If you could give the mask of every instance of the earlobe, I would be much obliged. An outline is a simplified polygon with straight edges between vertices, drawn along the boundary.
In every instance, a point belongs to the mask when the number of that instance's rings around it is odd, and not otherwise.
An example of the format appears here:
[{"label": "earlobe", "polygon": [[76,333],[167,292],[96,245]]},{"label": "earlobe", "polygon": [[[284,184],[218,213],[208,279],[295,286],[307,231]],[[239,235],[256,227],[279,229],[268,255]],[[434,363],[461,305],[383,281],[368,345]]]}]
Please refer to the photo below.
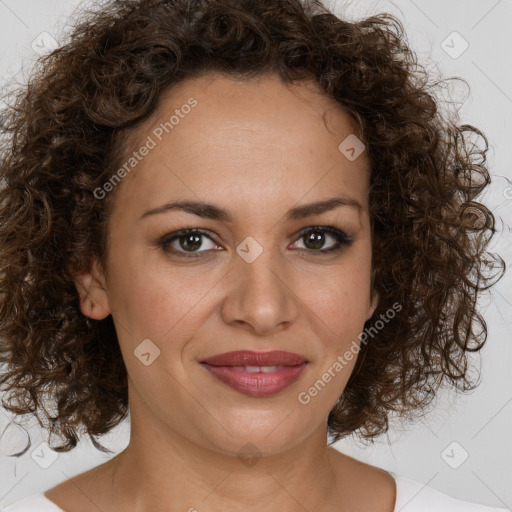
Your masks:
[{"label": "earlobe", "polygon": [[75,286],[78,292],[80,299],[80,309],[84,315],[92,319],[101,320],[107,317],[110,313],[110,309],[107,296],[104,275],[96,259],[92,265],[91,271],[75,275]]}]

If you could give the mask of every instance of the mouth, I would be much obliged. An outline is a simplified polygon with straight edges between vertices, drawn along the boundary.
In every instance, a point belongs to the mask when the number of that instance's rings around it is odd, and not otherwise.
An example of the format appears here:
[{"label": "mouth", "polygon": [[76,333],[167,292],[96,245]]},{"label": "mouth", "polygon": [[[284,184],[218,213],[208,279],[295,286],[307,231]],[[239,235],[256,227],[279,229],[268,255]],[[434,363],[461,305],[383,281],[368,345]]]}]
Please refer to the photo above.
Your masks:
[{"label": "mouth", "polygon": [[260,397],[273,395],[287,388],[297,380],[306,368],[309,362],[305,357],[293,353],[280,351],[263,352],[243,351],[236,351],[217,355],[201,361],[202,366],[219,381],[239,392],[249,396]]},{"label": "mouth", "polygon": [[213,356],[202,361],[204,363],[214,366],[249,367],[247,366],[258,367],[285,366],[287,367],[296,366],[308,362],[306,358],[298,354],[282,351],[278,351],[258,352],[246,350],[223,353]]}]

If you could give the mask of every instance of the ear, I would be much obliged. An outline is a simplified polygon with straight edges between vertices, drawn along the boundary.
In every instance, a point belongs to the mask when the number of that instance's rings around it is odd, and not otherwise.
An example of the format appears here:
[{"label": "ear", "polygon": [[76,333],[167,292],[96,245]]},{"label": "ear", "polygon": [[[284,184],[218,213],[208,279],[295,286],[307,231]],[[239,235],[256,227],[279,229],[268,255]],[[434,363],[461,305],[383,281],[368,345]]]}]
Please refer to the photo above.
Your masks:
[{"label": "ear", "polygon": [[372,292],[371,297],[371,303],[369,307],[368,317],[367,317],[366,321],[370,320],[370,319],[373,315],[378,305],[379,301],[379,297],[377,293],[378,292]]},{"label": "ear", "polygon": [[371,275],[370,282],[370,302],[368,312],[368,316],[366,320],[367,322],[372,317],[378,305],[379,301],[379,296],[375,288],[376,268],[372,265]]},{"label": "ear", "polygon": [[88,317],[97,320],[101,320],[107,317],[110,313],[110,309],[108,300],[106,283],[103,270],[95,258],[89,272],[87,272],[75,275],[74,282],[80,297],[80,308],[83,314]]}]

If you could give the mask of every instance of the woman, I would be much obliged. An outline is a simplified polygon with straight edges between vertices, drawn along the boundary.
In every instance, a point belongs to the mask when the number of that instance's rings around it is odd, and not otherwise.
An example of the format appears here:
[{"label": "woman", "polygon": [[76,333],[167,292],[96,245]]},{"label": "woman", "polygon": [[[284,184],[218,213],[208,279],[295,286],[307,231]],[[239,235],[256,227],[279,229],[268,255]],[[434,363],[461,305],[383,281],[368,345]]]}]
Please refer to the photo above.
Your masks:
[{"label": "woman", "polygon": [[486,246],[494,231],[494,215],[475,199],[490,181],[486,167],[473,161],[486,152],[465,143],[464,132],[482,133],[470,126],[459,127],[439,112],[429,84],[404,40],[400,22],[387,14],[352,23],[341,20],[316,1],[144,0],[108,3],[83,18],[67,43],[48,55],[4,123],[10,137],[3,150],[1,312],[4,406],[18,415],[34,411],[64,443],[54,449],[67,452],[75,446],[82,428],[100,450],[107,451],[97,440],[130,414],[131,436],[128,448],[106,463],[4,509],[9,512],[50,511],[186,510],[345,511],[500,510],[458,500],[401,476],[344,455],[327,444],[356,432],[367,440],[387,431],[390,410],[409,418],[421,413],[445,381],[463,390],[474,388],[465,363],[468,352],[479,350],[485,341],[485,323],[473,306],[478,293],[491,284],[485,277]]}]

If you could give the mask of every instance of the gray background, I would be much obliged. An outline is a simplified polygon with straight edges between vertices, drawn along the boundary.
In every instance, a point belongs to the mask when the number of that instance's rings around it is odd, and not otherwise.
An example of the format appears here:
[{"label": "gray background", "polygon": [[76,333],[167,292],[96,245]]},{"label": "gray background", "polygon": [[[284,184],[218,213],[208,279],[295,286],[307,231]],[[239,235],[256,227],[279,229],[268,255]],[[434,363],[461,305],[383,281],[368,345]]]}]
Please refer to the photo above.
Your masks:
[{"label": "gray background", "polygon": [[[499,507],[512,508],[512,442],[510,437],[512,421],[512,373],[509,368],[512,358],[512,279],[510,270],[489,295],[480,301],[489,329],[488,342],[478,357],[474,358],[476,365],[482,367],[481,384],[476,391],[462,396],[447,391],[439,396],[435,409],[418,423],[401,426],[394,421],[389,433],[368,447],[351,437],[334,445],[342,451],[359,459],[411,478],[459,498]],[[404,24],[409,41],[424,66],[432,72],[465,78],[470,86],[470,91],[456,84],[448,90],[460,102],[462,122],[481,128],[489,139],[488,165],[495,178],[491,188],[482,199],[495,212],[502,235],[492,245],[512,267],[512,242],[509,230],[499,220],[512,220],[512,158],[510,150],[512,138],[512,101],[511,34],[512,0],[461,0],[424,2],[404,0],[400,3],[368,0],[357,2],[328,2],[331,7],[351,20],[385,11],[395,14]],[[12,425],[9,414],[0,409],[0,431],[8,429],[0,442],[0,505],[7,505],[34,492],[43,491],[63,480],[105,462],[109,457],[98,453],[86,438],[69,454],[53,454],[41,443],[47,440],[35,424],[29,426],[33,445],[24,456],[18,459],[6,456],[24,447],[26,436]],[[51,47],[54,40],[62,40],[68,17],[81,2],[75,0],[0,0],[0,82],[24,80],[39,52]],[[116,451],[123,449],[129,440],[129,426],[126,422],[103,438],[103,442]]]}]

